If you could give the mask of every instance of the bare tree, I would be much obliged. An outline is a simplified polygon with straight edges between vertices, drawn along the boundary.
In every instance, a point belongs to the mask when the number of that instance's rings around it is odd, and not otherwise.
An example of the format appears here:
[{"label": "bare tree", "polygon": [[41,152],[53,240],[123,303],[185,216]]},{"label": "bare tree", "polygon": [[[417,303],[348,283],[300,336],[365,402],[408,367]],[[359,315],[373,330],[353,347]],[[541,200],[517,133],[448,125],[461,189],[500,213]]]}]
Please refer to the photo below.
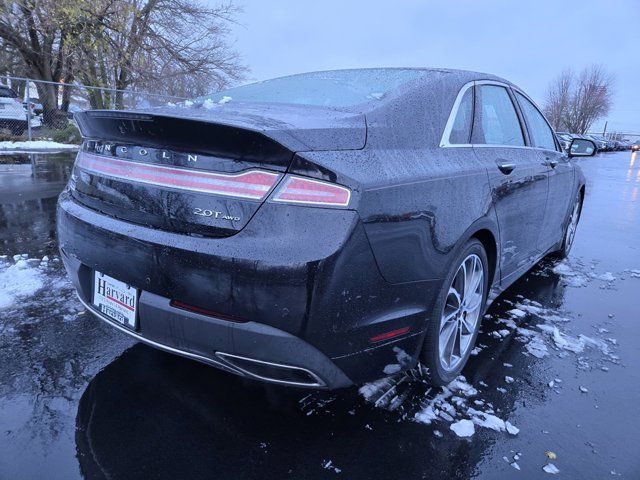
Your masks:
[{"label": "bare tree", "polygon": [[[189,96],[213,89],[219,89],[241,78],[246,70],[240,63],[238,55],[228,44],[229,25],[239,9],[230,3],[211,7],[197,0],[97,0],[101,4],[100,23],[85,31],[78,44],[78,72],[84,83],[103,86],[112,86],[119,90],[135,87],[152,90],[156,93],[174,94],[179,93],[183,96]],[[107,106],[111,103],[121,109],[124,102],[122,92],[113,94],[95,92],[91,102],[97,107]],[[190,92],[189,88],[198,86],[197,92]]]},{"label": "bare tree", "polygon": [[569,70],[565,70],[549,85],[545,102],[544,112],[547,118],[550,122],[555,131],[559,131],[564,128],[563,121],[570,104],[570,92],[574,77],[573,73]]},{"label": "bare tree", "polygon": [[544,108],[545,114],[556,131],[561,130],[582,134],[586,133],[595,121],[607,115],[612,104],[614,77],[605,71],[601,65],[593,65],[586,68],[576,75],[570,70],[566,70],[551,83],[548,89]]},{"label": "bare tree", "polygon": [[[6,47],[18,54],[24,66],[25,73],[32,79],[58,83],[68,72],[66,49],[66,41],[72,35],[78,10],[73,8],[76,1],[64,0],[22,0],[18,1],[0,0],[0,37]],[[58,104],[58,87],[51,84],[39,83],[37,87],[40,100],[45,110],[45,122],[53,123]]]},{"label": "bare tree", "polygon": [[[210,7],[204,0],[60,0],[0,0],[0,38],[5,46],[18,54],[28,77],[33,79],[70,84],[80,79],[83,83],[115,89],[111,91],[92,90],[88,95],[93,108],[122,108],[124,104],[123,93],[114,91],[138,87],[151,88],[157,93],[167,93],[182,83],[184,90],[193,85],[199,85],[198,94],[205,89],[218,89],[241,78],[245,71],[237,55],[227,41],[229,26],[239,9],[230,3]],[[38,93],[45,112],[45,123],[54,124],[56,118],[67,118],[56,113],[67,106],[69,98],[68,88],[44,83],[37,83]]]},{"label": "bare tree", "polygon": [[25,76],[26,71],[25,70],[24,64],[21,60],[19,54],[14,47],[0,38],[0,75],[5,76],[15,76],[20,77]]}]

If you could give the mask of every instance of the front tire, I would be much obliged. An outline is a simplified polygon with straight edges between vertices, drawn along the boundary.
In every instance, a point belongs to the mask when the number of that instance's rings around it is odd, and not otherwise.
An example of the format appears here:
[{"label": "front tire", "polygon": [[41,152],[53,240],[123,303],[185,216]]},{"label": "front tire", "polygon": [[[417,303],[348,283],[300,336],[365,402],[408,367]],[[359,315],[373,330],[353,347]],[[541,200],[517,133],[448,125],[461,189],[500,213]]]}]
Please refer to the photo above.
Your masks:
[{"label": "front tire", "polygon": [[577,228],[581,213],[582,205],[582,197],[581,193],[578,193],[575,200],[565,231],[561,248],[556,252],[556,256],[561,259],[567,258],[573,245]]},{"label": "front tire", "polygon": [[427,368],[426,377],[430,384],[438,386],[448,384],[458,376],[464,367],[474,347],[482,317],[484,314],[489,284],[489,273],[487,255],[481,242],[476,239],[471,239],[456,257],[445,279],[432,311],[421,355],[421,361]]}]

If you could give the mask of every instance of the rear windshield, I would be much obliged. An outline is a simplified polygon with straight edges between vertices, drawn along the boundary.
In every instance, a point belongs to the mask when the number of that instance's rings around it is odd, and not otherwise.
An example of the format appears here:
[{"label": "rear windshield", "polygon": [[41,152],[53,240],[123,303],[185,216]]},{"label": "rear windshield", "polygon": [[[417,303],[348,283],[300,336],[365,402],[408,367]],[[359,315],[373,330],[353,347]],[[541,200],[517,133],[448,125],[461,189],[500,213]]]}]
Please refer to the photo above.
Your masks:
[{"label": "rear windshield", "polygon": [[9,88],[5,87],[0,87],[0,97],[5,98],[15,98],[18,96],[17,95],[14,91]]},{"label": "rear windshield", "polygon": [[358,69],[307,73],[268,80],[230,89],[197,99],[200,102],[224,103],[237,101],[244,102],[282,103],[334,107],[348,107],[380,100],[404,83],[421,77],[426,73],[420,70],[402,69]]}]

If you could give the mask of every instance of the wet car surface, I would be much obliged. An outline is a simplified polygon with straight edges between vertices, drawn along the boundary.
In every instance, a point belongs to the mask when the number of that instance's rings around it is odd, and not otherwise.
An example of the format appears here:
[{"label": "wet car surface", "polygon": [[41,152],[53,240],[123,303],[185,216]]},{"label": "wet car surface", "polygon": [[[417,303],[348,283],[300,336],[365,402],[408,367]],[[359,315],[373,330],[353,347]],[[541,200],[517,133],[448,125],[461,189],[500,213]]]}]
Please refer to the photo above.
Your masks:
[{"label": "wet car surface", "polygon": [[[519,280],[491,306],[483,323],[477,349],[460,379],[445,389],[427,387],[416,372],[336,392],[316,393],[260,384],[137,344],[83,312],[58,260],[54,235],[55,198],[70,172],[71,156],[32,157],[23,165],[0,165],[0,256],[0,338],[0,478],[420,478],[546,478],[543,467],[552,462],[562,478],[637,478],[640,471],[640,448],[635,440],[640,426],[640,327],[637,304],[640,287],[640,161],[636,153],[619,152],[580,161],[587,180],[587,197],[573,250],[567,262],[546,260]],[[473,424],[473,436],[459,438],[459,426]]]}]

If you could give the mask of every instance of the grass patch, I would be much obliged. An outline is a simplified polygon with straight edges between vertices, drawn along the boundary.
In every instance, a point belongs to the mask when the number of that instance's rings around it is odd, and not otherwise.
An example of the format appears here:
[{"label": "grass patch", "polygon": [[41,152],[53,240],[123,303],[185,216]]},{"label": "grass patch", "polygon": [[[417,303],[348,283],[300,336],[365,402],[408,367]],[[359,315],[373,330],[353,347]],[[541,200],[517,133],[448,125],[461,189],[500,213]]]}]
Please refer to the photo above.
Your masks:
[{"label": "grass patch", "polygon": [[72,124],[68,124],[64,129],[56,129],[44,126],[33,130],[33,139],[50,139],[58,143],[71,144],[80,144],[82,140],[80,132],[76,126]]}]

